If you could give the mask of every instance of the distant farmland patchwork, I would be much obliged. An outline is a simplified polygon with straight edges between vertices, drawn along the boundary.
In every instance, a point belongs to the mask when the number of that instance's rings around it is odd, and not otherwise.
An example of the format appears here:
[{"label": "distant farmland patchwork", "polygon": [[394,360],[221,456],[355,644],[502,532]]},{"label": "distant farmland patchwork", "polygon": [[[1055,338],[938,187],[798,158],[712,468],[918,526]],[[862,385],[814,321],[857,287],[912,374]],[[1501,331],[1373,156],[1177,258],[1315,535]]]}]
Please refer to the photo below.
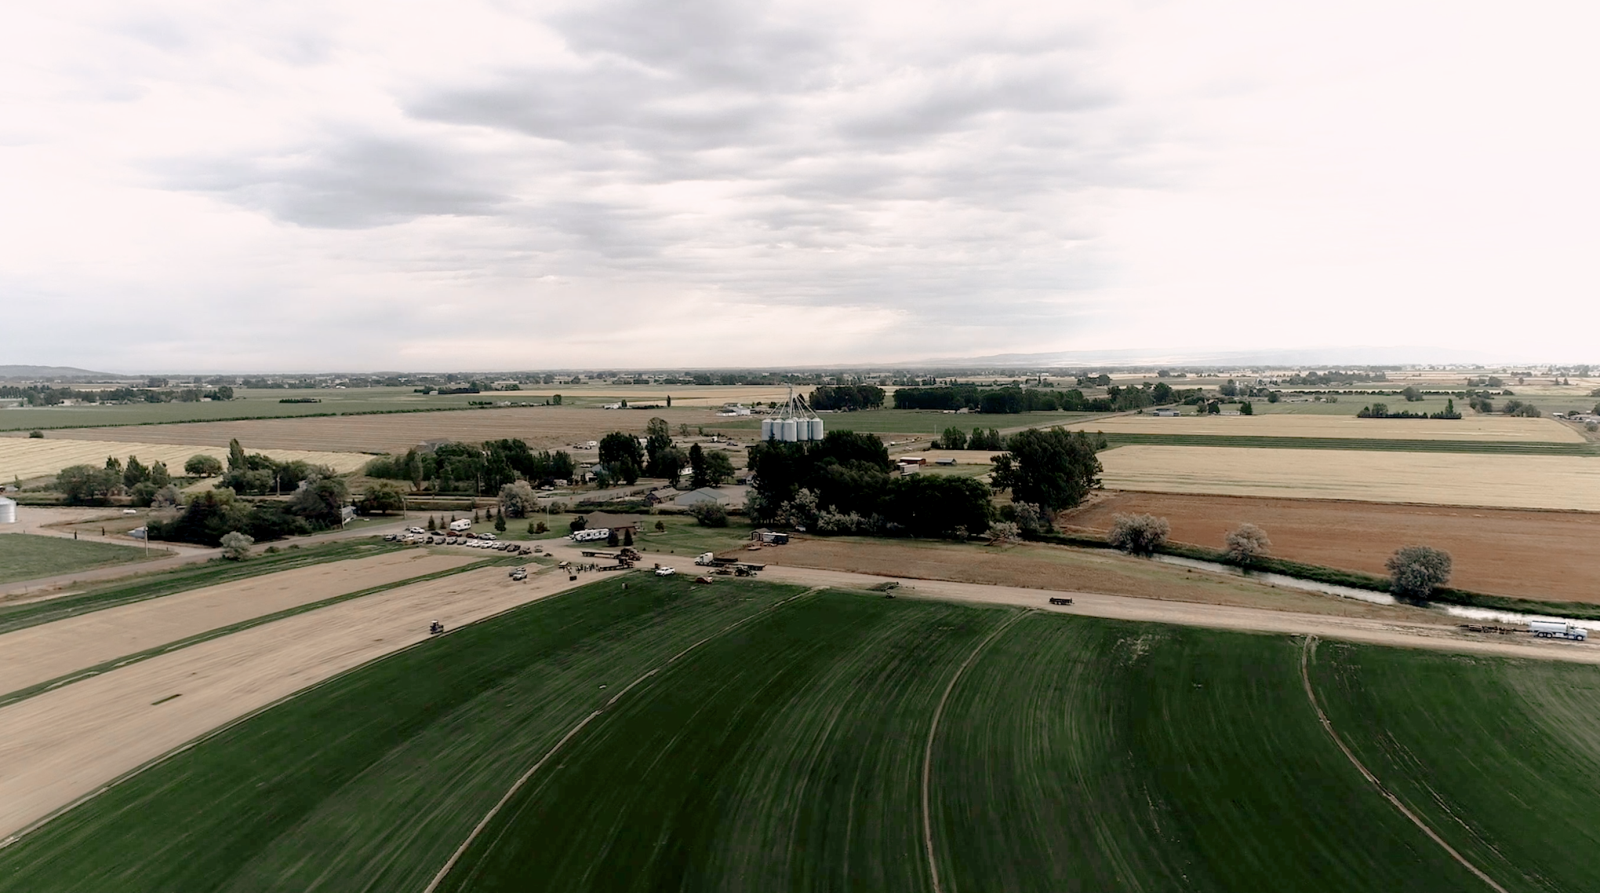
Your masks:
[{"label": "distant farmland patchwork", "polygon": [[[1600,670],[1321,644],[1313,651],[1296,639],[1098,620],[985,607],[735,582],[697,589],[687,581],[629,577],[555,596],[346,673],[139,772],[0,851],[0,890],[755,890],[846,888],[882,890],[1458,890],[1482,887],[1480,880],[1392,806],[1354,767],[1320,723],[1300,668],[1306,660],[1316,696],[1354,752],[1445,839],[1508,891],[1600,888],[1581,854],[1600,829]],[[1534,823],[1513,807],[1553,801]]]}]

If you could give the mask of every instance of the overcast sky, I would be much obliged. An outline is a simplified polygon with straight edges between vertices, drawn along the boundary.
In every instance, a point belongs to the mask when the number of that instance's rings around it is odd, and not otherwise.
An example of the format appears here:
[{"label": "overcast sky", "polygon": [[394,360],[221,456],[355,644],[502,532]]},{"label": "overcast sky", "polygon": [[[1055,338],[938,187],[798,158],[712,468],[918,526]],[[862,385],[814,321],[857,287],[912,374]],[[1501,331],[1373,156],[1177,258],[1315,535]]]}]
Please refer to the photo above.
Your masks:
[{"label": "overcast sky", "polygon": [[58,2],[5,4],[0,32],[0,361],[117,370],[485,369],[871,363],[931,357],[1084,350],[1202,351],[1424,344],[1520,360],[1600,360],[1600,129],[1596,7],[1572,2],[1113,3],[673,2]]}]

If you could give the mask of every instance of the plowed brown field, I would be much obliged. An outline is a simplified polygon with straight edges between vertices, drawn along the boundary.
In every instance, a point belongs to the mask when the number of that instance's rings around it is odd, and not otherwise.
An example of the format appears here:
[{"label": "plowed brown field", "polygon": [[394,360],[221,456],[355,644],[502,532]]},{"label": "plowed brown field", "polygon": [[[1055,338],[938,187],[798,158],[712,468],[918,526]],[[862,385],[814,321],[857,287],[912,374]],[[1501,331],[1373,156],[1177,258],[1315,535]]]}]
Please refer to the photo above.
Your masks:
[{"label": "plowed brown field", "polygon": [[1264,528],[1272,542],[1271,554],[1293,560],[1382,575],[1386,558],[1403,545],[1424,544],[1451,552],[1455,566],[1449,585],[1492,594],[1558,601],[1600,602],[1600,584],[1594,569],[1594,546],[1600,539],[1600,513],[1507,510],[1225,496],[1116,492],[1060,520],[1064,525],[1102,532],[1110,528],[1115,513],[1148,513],[1169,519],[1173,540],[1221,549],[1226,532],[1245,521]]},{"label": "plowed brown field", "polygon": [[606,433],[620,431],[642,434],[650,417],[664,418],[675,430],[680,423],[714,430],[719,419],[710,409],[602,410],[594,407],[537,407],[274,419],[75,429],[61,432],[61,436],[81,440],[137,440],[158,443],[224,447],[235,437],[249,450],[277,449],[351,452],[393,452],[405,450],[427,440],[446,439],[471,442],[518,437],[536,448],[552,448],[578,441],[597,440]]}]

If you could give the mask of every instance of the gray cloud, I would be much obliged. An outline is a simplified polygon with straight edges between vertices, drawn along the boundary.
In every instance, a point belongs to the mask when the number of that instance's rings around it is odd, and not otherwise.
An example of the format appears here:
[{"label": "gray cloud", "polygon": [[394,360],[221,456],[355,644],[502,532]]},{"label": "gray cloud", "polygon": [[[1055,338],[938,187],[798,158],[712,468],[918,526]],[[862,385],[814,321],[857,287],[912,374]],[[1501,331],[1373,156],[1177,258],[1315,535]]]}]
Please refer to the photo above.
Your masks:
[{"label": "gray cloud", "polygon": [[244,158],[183,159],[156,166],[167,184],[174,188],[212,194],[287,222],[310,227],[361,228],[389,225],[429,215],[482,215],[495,213],[506,204],[507,178],[448,146],[416,139],[399,139],[337,132],[325,135],[318,143],[268,155]]}]

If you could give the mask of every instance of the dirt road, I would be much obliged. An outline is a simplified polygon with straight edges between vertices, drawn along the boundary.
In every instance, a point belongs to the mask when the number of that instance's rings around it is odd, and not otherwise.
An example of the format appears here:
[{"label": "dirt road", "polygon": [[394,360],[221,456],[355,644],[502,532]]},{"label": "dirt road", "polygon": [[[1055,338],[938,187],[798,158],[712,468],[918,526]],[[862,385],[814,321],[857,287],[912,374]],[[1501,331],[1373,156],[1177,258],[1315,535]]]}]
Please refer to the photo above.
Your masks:
[{"label": "dirt road", "polygon": [[0,694],[5,694],[211,630],[351,592],[461,566],[480,558],[476,555],[440,555],[415,549],[290,570],[180,593],[73,617],[0,635]]},{"label": "dirt road", "polygon": [[587,574],[574,584],[565,575],[547,571],[519,584],[508,580],[504,568],[485,568],[311,611],[144,661],[0,708],[0,841],[103,787],[115,779],[219,727],[336,674],[427,639],[428,622],[438,619],[451,629],[592,580]]},{"label": "dirt road", "polygon": [[[1337,616],[1222,605],[1167,601],[1071,591],[1057,592],[1006,586],[903,579],[896,595],[1023,606],[1041,610],[1105,618],[1297,635],[1312,634],[1323,637],[1376,644],[1581,663],[1600,664],[1600,646],[1566,642],[1525,640],[1508,642],[1500,638],[1460,633],[1454,625]],[[809,586],[864,588],[892,581],[894,577],[795,567],[770,567],[761,575],[765,580]],[[1067,607],[1049,605],[1049,597],[1058,594],[1072,597],[1074,605]]]}]

